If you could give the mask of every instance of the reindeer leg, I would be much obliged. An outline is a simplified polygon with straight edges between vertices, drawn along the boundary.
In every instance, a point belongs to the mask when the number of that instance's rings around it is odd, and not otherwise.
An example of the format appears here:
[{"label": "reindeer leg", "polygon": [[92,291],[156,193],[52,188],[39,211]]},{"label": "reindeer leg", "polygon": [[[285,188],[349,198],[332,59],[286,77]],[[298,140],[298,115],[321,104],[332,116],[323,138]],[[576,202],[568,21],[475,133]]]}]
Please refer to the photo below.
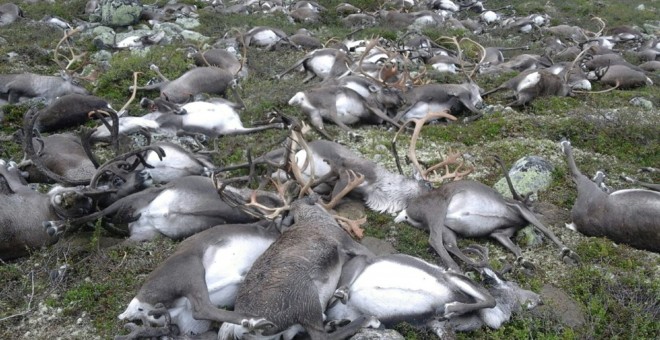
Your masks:
[{"label": "reindeer leg", "polygon": [[287,69],[281,73],[275,76],[275,79],[279,80],[280,78],[288,73],[302,65],[308,58],[306,57],[304,58],[299,60],[291,67]]},{"label": "reindeer leg", "polygon": [[375,107],[368,105],[367,104],[367,108],[373,113],[385,121],[386,121],[398,128],[400,128],[400,124],[398,124],[398,122],[391,118],[385,113],[379,109]]},{"label": "reindeer leg", "polygon": [[484,287],[474,284],[472,281],[461,275],[455,275],[451,273],[447,273],[447,281],[457,289],[469,296],[473,297],[476,302],[472,303],[453,302],[445,304],[444,309],[443,317],[448,318],[481,309],[495,307],[496,303],[495,299],[492,296]]},{"label": "reindeer leg", "polygon": [[244,326],[253,329],[268,328],[275,325],[263,318],[254,318],[253,316],[233,311],[223,310],[218,308],[213,305],[210,299],[205,279],[205,271],[201,262],[187,268],[190,279],[185,288],[187,292],[185,294],[192,306],[193,318],[199,320],[208,320],[222,322],[227,322]]},{"label": "reindeer leg", "polygon": [[446,212],[446,202],[441,204],[445,206],[438,209],[439,214],[436,215],[433,222],[429,227],[430,235],[429,242],[436,251],[440,257],[445,266],[451,270],[456,272],[460,272],[460,268],[457,263],[453,260],[447,251],[444,241],[443,236],[445,233],[444,229],[448,228],[444,224]]},{"label": "reindeer leg", "polygon": [[168,325],[161,327],[152,327],[143,325],[142,328],[134,323],[128,323],[124,325],[124,328],[130,331],[130,333],[126,335],[120,336],[115,336],[114,340],[128,340],[150,338],[158,338],[166,336],[171,336],[176,335],[173,328]]},{"label": "reindeer leg", "polygon": [[501,229],[494,232],[489,235],[491,237],[495,239],[506,248],[510,250],[516,257],[516,263],[519,263],[522,267],[533,271],[535,268],[533,264],[522,257],[522,253],[521,249],[517,245],[512,242],[511,238],[518,228],[510,227],[512,228]]},{"label": "reindeer leg", "polygon": [[563,244],[556,236],[556,235],[545,226],[542,223],[528,208],[520,203],[511,203],[507,202],[507,205],[511,207],[516,209],[529,223],[534,225],[535,227],[549,238],[556,244],[560,247],[561,251],[562,260],[566,263],[571,263],[569,262],[578,263],[579,261],[579,256],[574,252]]},{"label": "reindeer leg", "polygon": [[449,228],[445,227],[443,230],[443,240],[445,248],[448,252],[459,258],[467,264],[473,267],[484,267],[487,263],[487,258],[481,254],[482,258],[479,262],[475,262],[467,256],[458,248],[457,243],[457,236],[455,232]]},{"label": "reindeer leg", "polygon": [[364,255],[360,255],[354,257],[344,264],[337,288],[328,304],[328,308],[340,301],[344,304],[350,299],[349,293],[349,288],[360,275],[366,266],[368,257]]}]

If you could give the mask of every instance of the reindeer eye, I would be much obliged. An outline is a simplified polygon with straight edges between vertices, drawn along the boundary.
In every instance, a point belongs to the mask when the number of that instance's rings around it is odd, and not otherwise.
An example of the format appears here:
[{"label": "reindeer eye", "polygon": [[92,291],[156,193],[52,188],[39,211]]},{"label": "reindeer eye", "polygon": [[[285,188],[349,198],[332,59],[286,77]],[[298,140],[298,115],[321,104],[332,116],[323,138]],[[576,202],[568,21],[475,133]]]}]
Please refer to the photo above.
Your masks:
[{"label": "reindeer eye", "polygon": [[138,311],[142,312],[143,310],[143,308],[138,308]]}]

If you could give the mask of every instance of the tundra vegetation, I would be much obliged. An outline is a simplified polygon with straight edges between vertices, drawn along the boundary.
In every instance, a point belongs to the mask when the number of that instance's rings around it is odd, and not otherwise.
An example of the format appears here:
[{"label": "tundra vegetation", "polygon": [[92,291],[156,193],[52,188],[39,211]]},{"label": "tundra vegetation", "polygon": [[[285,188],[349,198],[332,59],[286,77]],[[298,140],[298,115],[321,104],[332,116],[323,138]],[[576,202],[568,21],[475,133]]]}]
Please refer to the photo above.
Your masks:
[{"label": "tundra vegetation", "polygon": [[[476,170],[468,177],[492,186],[501,176],[501,171],[491,160],[497,153],[507,165],[526,155],[541,155],[554,165],[552,185],[538,194],[537,208],[544,223],[581,258],[578,265],[564,266],[554,244],[547,239],[540,245],[526,245],[521,232],[515,242],[521,246],[525,258],[537,267],[531,276],[515,269],[506,278],[540,294],[546,303],[532,311],[519,314],[498,330],[484,328],[467,334],[459,333],[458,338],[517,339],[660,338],[660,255],[613,242],[604,238],[586,237],[565,228],[577,193],[558,143],[562,138],[570,139],[580,171],[591,177],[599,169],[610,175],[607,184],[618,190],[632,186],[618,175],[632,175],[645,182],[660,183],[660,173],[638,172],[643,167],[660,167],[660,95],[657,72],[652,77],[655,85],[598,94],[577,94],[572,97],[542,97],[512,110],[501,105],[509,102],[503,91],[485,98],[484,117],[466,124],[426,125],[417,144],[419,158],[429,162],[440,159],[452,149],[459,150]],[[165,238],[129,245],[116,245],[123,240],[108,235],[99,221],[94,229],[80,231],[47,248],[32,251],[30,256],[0,264],[0,339],[33,338],[106,339],[126,332],[117,318],[153,269],[175,251],[178,242]],[[25,18],[0,28],[0,74],[27,72],[54,75],[59,70],[51,51],[62,37],[62,30],[34,22],[48,14],[69,21],[83,17],[86,0],[19,2]],[[295,93],[313,87],[316,80],[301,86],[304,75],[296,72],[276,80],[276,76],[302,58],[306,52],[288,48],[269,50],[247,47],[248,74],[238,89],[246,108],[241,117],[246,126],[264,119],[270,111],[303,118],[301,110],[286,104]],[[631,24],[659,32],[657,0],[545,1],[520,1],[488,0],[487,7],[498,8],[509,4],[519,18],[534,13],[548,13],[551,25],[577,25],[597,32],[598,27],[592,16],[600,17],[611,27]],[[82,82],[91,93],[108,101],[114,108],[120,108],[130,95],[134,71],[142,72],[140,85],[156,75],[148,66],[156,63],[165,76],[172,80],[194,66],[194,60],[186,58],[186,41],[154,46],[137,53],[122,49],[113,53],[107,70],[97,75],[96,82]],[[314,33],[322,42],[347,36],[354,29],[344,26],[334,8],[341,0],[322,1],[328,10],[317,23],[295,23],[278,13],[266,15],[220,14],[198,10],[201,25],[194,30],[214,39],[258,26],[272,26],[291,34],[303,26]],[[393,216],[368,211],[364,234],[389,241],[397,251],[437,263],[438,256],[428,243],[428,233],[404,224],[395,224]],[[219,166],[245,162],[247,145],[255,156],[271,150],[287,132],[270,130],[254,135],[222,136],[218,141],[218,151],[211,160]],[[358,141],[344,141],[351,149],[395,172],[396,167],[388,148],[396,128],[366,125],[354,128],[362,138]],[[507,29],[483,37],[464,30],[425,28],[421,32],[433,39],[443,36],[469,37],[485,46],[530,46],[530,51],[543,53],[539,32],[524,35]],[[29,108],[21,103],[0,107],[0,159],[21,161],[22,147],[11,137],[23,124],[23,115]],[[491,267],[499,270],[515,259],[494,240],[481,239],[477,242],[488,249]],[[401,37],[399,30],[391,26],[374,26],[353,34],[354,39],[367,39],[378,36],[393,40]],[[494,89],[517,73],[508,73],[479,75],[474,79],[484,89]],[[402,323],[395,328],[408,339],[425,339],[434,336]],[[384,0],[356,0],[348,2],[369,13],[382,8]],[[425,76],[433,82],[462,83],[461,76],[430,72]],[[99,50],[90,37],[82,36],[74,43],[90,55]],[[338,125],[326,124],[325,129],[335,136],[348,136]],[[640,97],[652,102],[650,108],[634,106],[630,100]],[[146,112],[135,102],[128,108],[131,115],[140,115]],[[623,53],[629,62],[640,64],[635,53]],[[203,9],[209,2],[181,0]],[[459,240],[461,248],[476,240]],[[478,50],[467,48],[465,52],[474,56]],[[140,93],[154,99],[156,92]]]}]

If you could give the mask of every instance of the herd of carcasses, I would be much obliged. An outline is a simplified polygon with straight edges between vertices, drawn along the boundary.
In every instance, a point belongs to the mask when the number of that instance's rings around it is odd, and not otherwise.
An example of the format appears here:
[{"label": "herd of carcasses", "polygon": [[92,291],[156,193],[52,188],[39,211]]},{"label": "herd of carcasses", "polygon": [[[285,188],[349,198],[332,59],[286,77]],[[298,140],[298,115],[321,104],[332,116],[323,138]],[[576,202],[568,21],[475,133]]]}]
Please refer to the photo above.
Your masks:
[{"label": "herd of carcasses", "polygon": [[[556,243],[565,262],[577,262],[580,258],[544,226],[510,184],[514,199],[507,199],[486,185],[462,178],[469,172],[456,170],[442,177],[455,180],[434,188],[412,149],[408,154],[415,167],[415,178],[395,173],[332,140],[305,141],[305,120],[322,136],[333,138],[323,124],[331,122],[353,137],[356,124],[390,124],[401,132],[413,124],[412,146],[425,123],[432,120],[480,119],[484,96],[500,90],[513,91],[511,106],[523,106],[540,96],[567,96],[590,90],[592,80],[616,90],[650,85],[660,63],[660,40],[629,27],[617,27],[596,32],[569,25],[550,26],[546,14],[520,17],[486,9],[479,1],[400,1],[402,9],[366,13],[347,3],[330,10],[314,2],[250,1],[233,6],[214,4],[205,7],[221,15],[234,11],[266,14],[284,11],[303,26],[334,10],[346,26],[391,25],[405,33],[399,41],[346,39],[325,47],[305,29],[291,36],[276,28],[255,27],[240,35],[230,48],[218,47],[190,54],[199,66],[176,78],[129,90],[160,90],[160,97],[140,101],[149,114],[127,116],[125,108],[116,113],[107,102],[67,79],[30,73],[0,75],[0,96],[10,105],[42,98],[47,106],[26,110],[21,138],[26,157],[20,162],[0,160],[0,258],[8,260],[28,255],[31,250],[54,244],[61,235],[102,218],[108,231],[128,235],[132,241],[147,241],[161,235],[182,240],[176,252],[151,273],[119,319],[143,322],[127,324],[132,333],[117,338],[132,338],[203,334],[221,322],[218,338],[290,338],[305,332],[313,339],[348,338],[364,327],[392,326],[401,321],[428,328],[441,337],[483,326],[498,328],[516,311],[537,306],[540,296],[504,279],[489,267],[487,249],[476,244],[460,250],[458,237],[492,237],[515,254],[517,265],[530,265],[511,238],[517,230],[531,224]],[[637,182],[649,188],[609,192],[598,175],[596,183],[580,173],[574,161],[570,141],[559,142],[579,192],[571,216],[571,228],[589,236],[603,236],[647,251],[660,252],[660,196],[655,185]],[[244,128],[238,113],[242,105],[212,96],[238,92],[236,84],[250,75],[249,64],[240,61],[235,50],[258,52],[265,49],[309,49],[307,55],[274,78],[299,77],[291,71],[302,69],[307,75],[305,83],[318,80],[318,84],[294,94],[287,104],[300,107],[303,119],[279,116],[267,125]],[[440,266],[406,254],[376,255],[351,236],[361,237],[361,222],[333,214],[333,208],[348,194],[362,201],[369,210],[396,215],[395,220],[429,231],[429,243],[440,256]],[[256,132],[266,129],[288,129],[288,138],[279,147],[238,167],[264,169],[277,190],[249,189],[240,178],[224,178],[220,170],[204,152],[192,152],[182,141],[204,149],[198,138],[176,137],[184,134],[214,137]],[[484,35],[496,29],[522,34],[542,34],[545,54],[518,54],[505,61],[498,47],[484,47],[469,38],[444,37],[434,42],[414,28],[460,28]],[[474,82],[479,75],[515,71],[519,74],[487,93]],[[426,81],[424,69],[465,75],[463,84],[443,84]],[[147,145],[119,155],[125,136],[146,136]],[[103,142],[118,155],[101,165],[91,149]],[[644,64],[630,65],[615,48],[629,47]],[[35,190],[28,183],[59,183],[45,194]],[[463,273],[466,266],[480,272],[484,282],[475,282]],[[459,167],[458,154],[449,155],[441,165]],[[98,128],[79,127],[90,119],[100,119]],[[65,31],[66,41],[88,27]],[[78,132],[59,132],[74,127]]]}]

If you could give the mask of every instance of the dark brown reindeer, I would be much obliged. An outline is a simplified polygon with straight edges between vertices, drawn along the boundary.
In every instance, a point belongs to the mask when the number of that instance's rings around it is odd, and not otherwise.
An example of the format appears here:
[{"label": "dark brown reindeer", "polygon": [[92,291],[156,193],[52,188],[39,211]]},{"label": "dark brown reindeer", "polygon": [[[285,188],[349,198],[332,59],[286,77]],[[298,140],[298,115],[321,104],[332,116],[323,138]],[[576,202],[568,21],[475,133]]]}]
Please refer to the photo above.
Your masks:
[{"label": "dark brown reindeer", "polygon": [[619,190],[609,194],[604,192],[593,182],[579,171],[573,157],[572,148],[569,141],[563,140],[560,144],[567,161],[570,173],[577,186],[578,196],[571,211],[572,224],[566,226],[587,236],[606,237],[618,243],[624,243],[636,248],[660,253],[660,193],[655,191],[639,189]]},{"label": "dark brown reindeer", "polygon": [[[470,249],[474,252],[481,253],[482,261],[475,263],[457,247],[457,236],[476,237],[488,236],[495,239],[516,255],[516,261],[525,265],[529,265],[522,257],[522,250],[509,239],[517,231],[530,223],[560,247],[563,261],[578,260],[577,255],[563,244],[549,229],[542,224],[513,188],[507,173],[502,166],[514,199],[507,199],[492,188],[479,182],[468,180],[457,180],[443,185],[411,200],[406,208],[395,217],[395,222],[407,222],[415,227],[430,231],[429,242],[439,255],[444,264],[452,270],[460,271],[459,265],[449,256],[449,252],[472,266],[485,266],[485,254],[479,249]],[[421,171],[415,156],[413,138],[408,156]],[[414,122],[419,128],[426,119]]]},{"label": "dark brown reindeer", "polygon": [[88,95],[75,93],[71,93],[59,97],[52,102],[46,107],[42,109],[36,122],[34,128],[39,132],[50,132],[73,127],[77,127],[85,123],[91,119],[90,114],[96,111],[114,111],[107,101],[99,97]]},{"label": "dark brown reindeer", "polygon": [[65,188],[57,185],[46,194],[38,192],[28,187],[20,173],[16,163],[0,160],[0,220],[0,260],[7,260],[27,255],[34,249],[52,244],[57,241],[57,238],[51,238],[43,231],[42,221],[55,220],[84,216],[92,210],[92,199],[82,193],[79,188]]},{"label": "dark brown reindeer", "polygon": [[[323,313],[337,286],[340,276],[343,264],[353,256],[362,254],[369,255],[369,251],[351,238],[337,223],[333,217],[310,196],[294,201],[290,207],[294,222],[257,260],[247,274],[243,283],[238,290],[234,311],[241,313],[253,313],[262,317],[273,323],[273,327],[258,329],[258,337],[281,337],[291,339],[299,332],[305,330],[313,340],[322,339],[344,339],[352,336],[363,326],[378,326],[379,322],[373,318],[362,317],[330,334],[325,331],[323,323]],[[238,324],[223,323],[217,338],[224,339],[248,337],[249,330]]]}]

